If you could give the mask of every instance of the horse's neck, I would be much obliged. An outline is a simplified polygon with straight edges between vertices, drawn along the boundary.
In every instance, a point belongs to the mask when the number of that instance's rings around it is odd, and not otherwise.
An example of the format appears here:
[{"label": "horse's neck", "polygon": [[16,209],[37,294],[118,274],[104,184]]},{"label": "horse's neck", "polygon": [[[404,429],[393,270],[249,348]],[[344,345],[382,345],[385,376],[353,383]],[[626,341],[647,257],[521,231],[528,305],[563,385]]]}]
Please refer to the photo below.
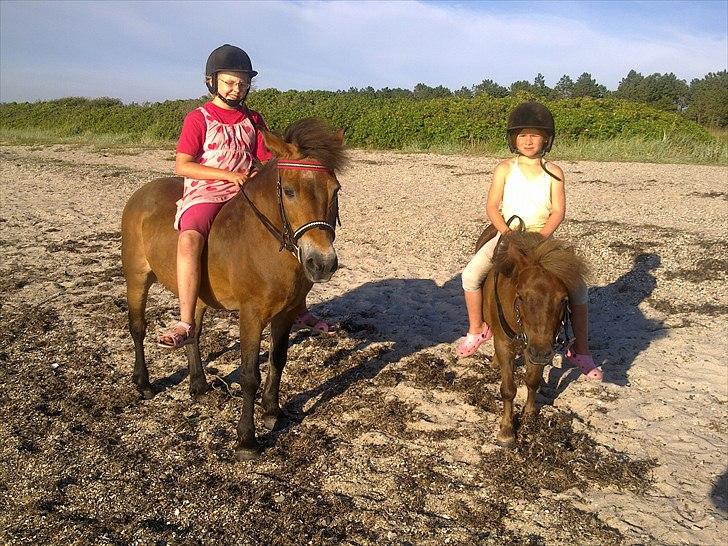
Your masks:
[{"label": "horse's neck", "polygon": [[277,203],[275,193],[278,173],[277,169],[264,167],[245,182],[244,187],[246,195],[257,204],[255,200],[270,199]]},{"label": "horse's neck", "polygon": [[[243,209],[250,208],[249,200],[263,214],[274,224],[278,226],[279,220],[278,200],[276,183],[278,173],[276,169],[268,169],[264,168],[245,182],[241,191],[245,194],[238,196],[236,205]],[[251,214],[241,214],[238,211],[238,216],[248,221],[261,223],[250,210]]]}]

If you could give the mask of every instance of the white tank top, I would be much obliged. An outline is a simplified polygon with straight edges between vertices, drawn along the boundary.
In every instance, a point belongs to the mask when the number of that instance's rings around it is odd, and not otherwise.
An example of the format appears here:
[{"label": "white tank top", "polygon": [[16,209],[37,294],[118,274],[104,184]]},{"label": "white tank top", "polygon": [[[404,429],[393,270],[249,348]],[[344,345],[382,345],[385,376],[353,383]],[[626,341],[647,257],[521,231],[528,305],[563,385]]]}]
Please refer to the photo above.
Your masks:
[{"label": "white tank top", "polygon": [[[507,222],[511,216],[516,215],[523,219],[527,231],[539,231],[545,224],[551,212],[551,177],[545,172],[533,179],[527,178],[519,166],[517,158],[512,161],[509,173],[505,181],[502,204],[502,215]],[[510,227],[517,228],[517,222]]]}]

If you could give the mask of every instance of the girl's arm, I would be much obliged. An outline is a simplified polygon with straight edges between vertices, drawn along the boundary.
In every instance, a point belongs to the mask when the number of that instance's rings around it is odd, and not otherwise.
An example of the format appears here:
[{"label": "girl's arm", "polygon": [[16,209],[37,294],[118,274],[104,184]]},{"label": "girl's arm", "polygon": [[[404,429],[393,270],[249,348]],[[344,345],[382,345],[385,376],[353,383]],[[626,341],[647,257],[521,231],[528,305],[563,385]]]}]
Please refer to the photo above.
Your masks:
[{"label": "girl's arm", "polygon": [[493,179],[489,190],[486,207],[486,213],[491,222],[500,233],[504,234],[510,231],[500,210],[504,190],[504,186],[509,167],[506,162],[502,162],[496,168],[493,175]]},{"label": "girl's arm", "polygon": [[550,163],[549,167],[561,180],[551,179],[551,212],[544,226],[540,231],[540,234],[545,237],[551,236],[562,222],[565,215],[565,196],[564,175],[562,169],[556,165]]},{"label": "girl's arm", "polygon": [[232,172],[222,169],[203,165],[195,161],[195,157],[181,152],[177,152],[175,162],[175,173],[183,177],[205,180],[225,180],[236,184],[241,187],[247,179],[247,174],[238,172]]}]

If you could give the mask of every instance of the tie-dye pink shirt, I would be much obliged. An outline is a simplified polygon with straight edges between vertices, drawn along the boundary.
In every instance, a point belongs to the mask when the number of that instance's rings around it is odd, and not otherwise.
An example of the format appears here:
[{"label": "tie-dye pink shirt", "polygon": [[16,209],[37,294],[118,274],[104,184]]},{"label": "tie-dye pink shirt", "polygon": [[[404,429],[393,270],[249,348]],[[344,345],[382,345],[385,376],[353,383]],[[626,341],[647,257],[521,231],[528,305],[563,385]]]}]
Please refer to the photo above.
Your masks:
[{"label": "tie-dye pink shirt", "polygon": [[[265,127],[262,117],[256,112],[246,110],[226,110],[209,102],[186,115],[176,151],[195,157],[198,163],[234,172],[249,173],[254,157],[262,161],[268,160],[271,156],[264,143],[260,132],[256,130],[255,124]],[[192,206],[201,203],[222,203],[234,197],[240,189],[236,184],[223,180],[208,180],[185,178],[183,196],[177,203],[177,211],[174,223],[175,229],[179,229],[179,221],[183,213]]]}]

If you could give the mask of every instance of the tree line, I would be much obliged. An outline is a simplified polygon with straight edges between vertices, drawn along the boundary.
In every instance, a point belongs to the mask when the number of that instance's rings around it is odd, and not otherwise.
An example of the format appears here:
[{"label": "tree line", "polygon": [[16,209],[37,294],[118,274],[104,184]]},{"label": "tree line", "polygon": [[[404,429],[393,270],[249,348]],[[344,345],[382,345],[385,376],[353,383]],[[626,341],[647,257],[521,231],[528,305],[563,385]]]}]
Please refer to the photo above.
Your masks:
[{"label": "tree line", "polygon": [[400,88],[389,88],[375,89],[370,86],[358,89],[354,87],[336,92],[388,98],[432,99],[453,97],[468,98],[484,95],[500,98],[517,95],[522,93],[545,100],[581,98],[579,97],[605,98],[609,97],[645,103],[663,110],[681,112],[689,118],[703,125],[718,127],[728,127],[728,70],[708,74],[701,78],[693,79],[689,84],[672,73],[656,73],[646,76],[634,70],[630,70],[626,77],[621,80],[616,90],[611,91],[594,79],[591,74],[584,72],[575,81],[568,75],[563,75],[554,87],[547,86],[543,75],[538,73],[533,82],[521,80],[512,83],[509,87],[505,87],[488,78],[473,86],[452,90],[441,85],[434,87],[419,82],[412,90]]}]

